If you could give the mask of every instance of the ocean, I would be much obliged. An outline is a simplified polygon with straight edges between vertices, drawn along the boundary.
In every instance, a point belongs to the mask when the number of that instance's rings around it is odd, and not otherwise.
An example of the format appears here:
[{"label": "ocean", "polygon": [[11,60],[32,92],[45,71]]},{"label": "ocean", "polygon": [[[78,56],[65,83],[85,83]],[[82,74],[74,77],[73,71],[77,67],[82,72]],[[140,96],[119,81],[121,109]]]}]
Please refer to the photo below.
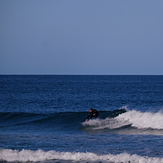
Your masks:
[{"label": "ocean", "polygon": [[[163,76],[133,75],[0,75],[0,163],[11,162],[21,163],[23,162],[50,163],[141,163],[163,163]],[[99,118],[85,121],[91,107],[99,111]],[[120,112],[125,109],[127,112]]]}]

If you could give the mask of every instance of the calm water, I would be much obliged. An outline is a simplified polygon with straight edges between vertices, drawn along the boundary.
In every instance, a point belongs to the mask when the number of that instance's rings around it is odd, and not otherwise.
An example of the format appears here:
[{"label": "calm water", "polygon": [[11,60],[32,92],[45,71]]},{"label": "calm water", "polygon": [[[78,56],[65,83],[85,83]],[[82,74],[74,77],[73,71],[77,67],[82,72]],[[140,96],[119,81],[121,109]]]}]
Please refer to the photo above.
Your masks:
[{"label": "calm water", "polygon": [[[163,163],[163,76],[92,76],[48,75],[32,75],[34,76],[26,75],[13,76],[11,75],[0,75],[0,161],[15,162],[26,162],[30,161],[34,162],[61,163],[74,162],[115,163]],[[97,109],[99,112],[99,118],[85,122],[88,112],[90,107]],[[125,109],[128,111],[115,117],[115,113],[117,113],[118,109]]]}]

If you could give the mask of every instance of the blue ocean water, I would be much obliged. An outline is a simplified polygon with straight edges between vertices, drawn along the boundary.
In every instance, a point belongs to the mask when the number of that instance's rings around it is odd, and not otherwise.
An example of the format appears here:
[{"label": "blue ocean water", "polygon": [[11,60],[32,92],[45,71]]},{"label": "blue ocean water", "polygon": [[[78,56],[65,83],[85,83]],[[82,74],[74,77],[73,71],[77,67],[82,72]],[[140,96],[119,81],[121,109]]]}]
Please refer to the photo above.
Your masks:
[{"label": "blue ocean water", "polygon": [[[101,163],[163,163],[163,76],[132,76],[122,75],[116,76],[106,75],[102,76],[94,75],[0,75],[0,162],[30,162],[53,163],[60,163],[75,162],[82,163],[86,162]],[[85,122],[90,107],[99,110],[99,118]],[[117,115],[124,108],[127,112]]]}]

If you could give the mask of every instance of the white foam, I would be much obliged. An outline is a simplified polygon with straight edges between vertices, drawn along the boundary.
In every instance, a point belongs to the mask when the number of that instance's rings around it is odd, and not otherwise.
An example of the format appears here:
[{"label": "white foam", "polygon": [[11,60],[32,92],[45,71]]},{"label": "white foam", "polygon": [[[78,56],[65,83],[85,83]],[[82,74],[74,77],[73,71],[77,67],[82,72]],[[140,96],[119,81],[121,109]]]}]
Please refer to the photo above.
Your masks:
[{"label": "white foam", "polygon": [[145,156],[145,157],[137,155],[132,155],[125,153],[115,155],[111,154],[99,155],[94,153],[88,152],[84,153],[78,152],[61,152],[53,151],[55,150],[44,152],[46,151],[40,150],[35,151],[29,150],[22,150],[22,151],[7,149],[1,149],[0,152],[0,161],[17,162],[15,161],[22,162],[26,162],[30,161],[34,162],[41,161],[59,160],[70,161],[79,161],[81,162],[86,161],[84,162],[92,161],[90,162],[99,161],[105,162],[122,163],[130,163],[128,162],[135,163],[163,163],[163,158],[155,157],[149,157]]},{"label": "white foam", "polygon": [[138,111],[132,110],[134,111],[129,111],[123,114],[121,114],[117,117],[115,119],[122,122],[126,122],[129,121],[127,122],[133,125],[131,126],[141,129],[147,128],[156,129],[163,129],[163,114],[162,112],[154,113],[147,112],[143,113]]},{"label": "white foam", "polygon": [[111,118],[108,118],[104,119],[96,119],[87,121],[82,123],[83,126],[88,127],[92,127],[90,128],[95,130],[98,129],[106,129],[104,128],[114,129],[122,127],[129,124],[129,122],[127,121],[123,121],[123,123],[116,119]]},{"label": "white foam", "polygon": [[139,129],[147,129],[145,128],[157,129],[162,130],[163,128],[163,113],[161,112],[155,113],[145,112],[145,113],[133,110],[134,111],[128,111],[125,113],[121,114],[118,116],[114,118],[98,119],[92,120],[82,123],[83,126],[90,127],[93,129],[106,129],[104,128],[113,129],[120,128],[127,125],[132,125],[130,126],[135,127]]}]

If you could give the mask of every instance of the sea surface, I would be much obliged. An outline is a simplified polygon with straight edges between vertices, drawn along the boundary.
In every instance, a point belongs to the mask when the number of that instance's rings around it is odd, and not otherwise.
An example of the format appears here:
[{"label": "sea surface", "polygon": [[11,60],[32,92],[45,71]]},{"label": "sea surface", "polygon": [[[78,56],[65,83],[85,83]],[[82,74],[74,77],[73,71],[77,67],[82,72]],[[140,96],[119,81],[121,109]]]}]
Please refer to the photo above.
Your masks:
[{"label": "sea surface", "polygon": [[[102,76],[96,75],[0,75],[0,162],[15,162],[19,163],[24,162],[51,163],[142,163],[163,163],[163,76],[148,76],[106,75]],[[86,122],[86,118],[91,107],[99,111],[99,117]],[[127,112],[119,114],[123,108]]]}]

